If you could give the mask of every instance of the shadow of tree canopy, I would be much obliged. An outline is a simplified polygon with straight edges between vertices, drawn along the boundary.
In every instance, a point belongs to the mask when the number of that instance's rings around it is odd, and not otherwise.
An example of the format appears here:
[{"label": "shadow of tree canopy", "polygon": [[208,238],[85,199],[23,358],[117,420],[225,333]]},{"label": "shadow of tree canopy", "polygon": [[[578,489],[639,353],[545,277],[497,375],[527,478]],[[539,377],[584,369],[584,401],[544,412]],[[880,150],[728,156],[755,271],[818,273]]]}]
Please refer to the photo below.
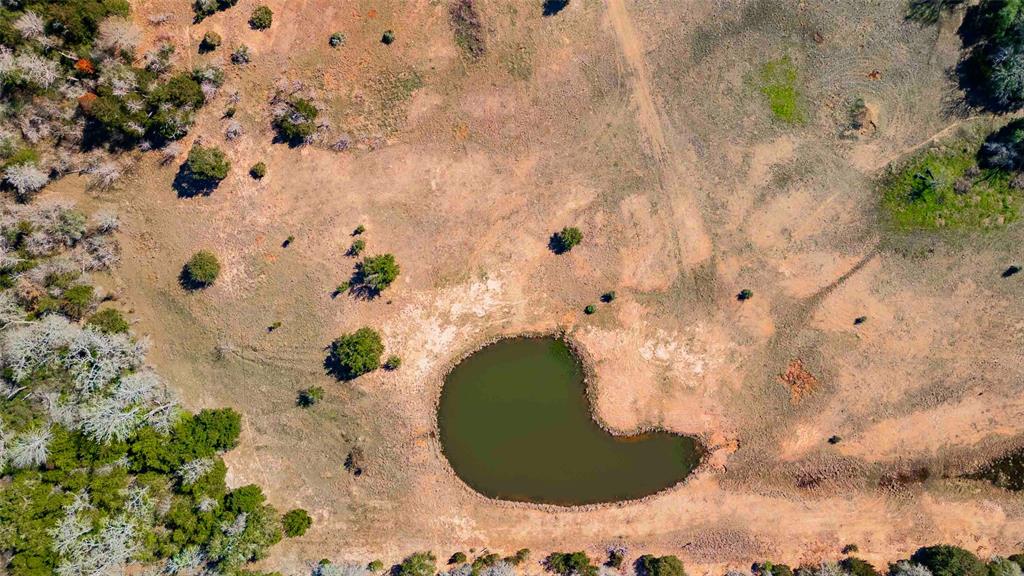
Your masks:
[{"label": "shadow of tree canopy", "polygon": [[[1006,113],[1019,109],[1024,103],[1024,82],[1014,88],[1003,87],[1003,95],[997,95],[993,77],[999,64],[1012,66],[1014,62],[1024,59],[1024,18],[1018,17],[1011,21],[1004,21],[1001,11],[1002,2],[988,1],[968,7],[958,31],[962,44],[963,56],[955,68],[955,77],[963,93],[965,103],[971,107],[999,114]],[[950,4],[950,0],[931,0],[941,5],[958,6],[962,3]],[[1024,65],[1019,72],[1024,73]]]},{"label": "shadow of tree canopy", "polygon": [[562,11],[568,4],[570,0],[544,0],[542,7],[542,15],[546,17],[555,15]]},{"label": "shadow of tree canopy", "polygon": [[569,251],[570,249],[564,242],[559,233],[553,233],[549,239],[548,245],[548,249],[558,256]]},{"label": "shadow of tree canopy", "polygon": [[184,265],[180,271],[178,277],[178,284],[184,289],[191,292],[194,291],[198,291],[207,288],[209,284],[199,281],[192,277],[188,270],[188,266]]},{"label": "shadow of tree canopy", "polygon": [[187,162],[181,165],[173,181],[172,186],[179,198],[191,198],[199,196],[209,196],[218,186],[220,182],[216,180],[205,179],[197,177],[189,168]]}]

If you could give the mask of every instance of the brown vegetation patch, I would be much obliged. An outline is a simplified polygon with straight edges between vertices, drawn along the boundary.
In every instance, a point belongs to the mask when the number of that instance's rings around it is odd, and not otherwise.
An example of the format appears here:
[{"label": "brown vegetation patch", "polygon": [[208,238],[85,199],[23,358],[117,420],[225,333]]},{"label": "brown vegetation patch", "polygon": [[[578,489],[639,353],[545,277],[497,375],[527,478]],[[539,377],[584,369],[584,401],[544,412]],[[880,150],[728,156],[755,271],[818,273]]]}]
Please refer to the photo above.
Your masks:
[{"label": "brown vegetation patch", "polygon": [[781,380],[790,390],[791,400],[792,404],[797,404],[805,397],[813,393],[819,387],[819,381],[809,372],[805,368],[801,359],[793,359],[789,363],[785,372],[779,376]]}]

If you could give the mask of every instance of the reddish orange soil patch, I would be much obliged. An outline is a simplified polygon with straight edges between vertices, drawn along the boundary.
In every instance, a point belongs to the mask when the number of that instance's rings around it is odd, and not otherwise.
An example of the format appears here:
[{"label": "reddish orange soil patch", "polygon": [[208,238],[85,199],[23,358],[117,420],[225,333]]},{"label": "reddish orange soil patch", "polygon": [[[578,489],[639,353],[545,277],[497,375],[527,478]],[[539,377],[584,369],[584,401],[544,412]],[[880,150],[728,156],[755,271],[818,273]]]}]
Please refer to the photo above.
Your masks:
[{"label": "reddish orange soil patch", "polygon": [[785,372],[779,376],[782,382],[788,386],[791,396],[791,402],[795,404],[799,403],[805,396],[809,395],[818,388],[819,382],[810,372],[805,369],[800,359],[793,359],[789,363]]}]

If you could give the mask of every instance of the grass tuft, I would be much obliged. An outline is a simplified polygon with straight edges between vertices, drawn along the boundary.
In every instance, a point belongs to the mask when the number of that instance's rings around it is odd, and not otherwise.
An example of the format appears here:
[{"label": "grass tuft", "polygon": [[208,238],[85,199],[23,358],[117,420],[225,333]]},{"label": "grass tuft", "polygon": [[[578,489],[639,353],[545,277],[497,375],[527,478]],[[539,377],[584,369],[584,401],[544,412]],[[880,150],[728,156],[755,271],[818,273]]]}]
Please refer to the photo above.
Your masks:
[{"label": "grass tuft", "polygon": [[805,116],[801,106],[801,97],[797,86],[798,74],[795,66],[789,57],[785,57],[767,62],[762,66],[760,73],[761,92],[766,96],[772,113],[777,120],[789,124],[799,124],[805,122]]}]

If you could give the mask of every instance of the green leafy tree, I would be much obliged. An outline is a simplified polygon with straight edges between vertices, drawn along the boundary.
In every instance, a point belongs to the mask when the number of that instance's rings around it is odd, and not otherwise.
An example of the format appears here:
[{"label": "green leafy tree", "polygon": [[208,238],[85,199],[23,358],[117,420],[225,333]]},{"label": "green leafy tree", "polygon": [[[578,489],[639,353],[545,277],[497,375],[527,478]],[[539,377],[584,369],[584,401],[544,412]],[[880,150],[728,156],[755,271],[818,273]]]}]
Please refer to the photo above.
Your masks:
[{"label": "green leafy tree", "polygon": [[308,141],[316,131],[316,119],[319,114],[318,110],[310,101],[300,98],[293,98],[285,103],[283,107],[273,121],[273,125],[282,140],[294,144],[298,144]]},{"label": "green leafy tree", "polygon": [[848,573],[852,576],[881,576],[879,572],[869,563],[861,559],[854,557],[848,557],[841,561],[840,565]]},{"label": "green leafy tree", "polygon": [[271,27],[272,23],[273,13],[271,9],[263,4],[254,9],[250,17],[249,22],[250,27],[255,30],[265,30]]},{"label": "green leafy tree", "polygon": [[384,347],[378,332],[368,327],[363,327],[353,333],[337,338],[332,344],[326,364],[328,370],[340,379],[346,380],[355,378],[379,368]]},{"label": "green leafy tree", "polygon": [[267,167],[265,163],[261,161],[255,164],[251,167],[249,172],[251,177],[258,180],[262,179],[266,176],[267,172]]},{"label": "green leafy tree", "polygon": [[191,259],[186,263],[183,273],[184,279],[190,287],[206,287],[213,284],[219,276],[221,269],[219,261],[213,253],[207,250],[201,250],[193,255]]},{"label": "green leafy tree", "polygon": [[186,160],[186,165],[190,175],[196,180],[218,182],[227,177],[231,166],[230,162],[221,150],[215,147],[205,147],[196,143],[191,149]]},{"label": "green leafy tree", "polygon": [[87,325],[94,327],[102,332],[110,334],[127,333],[131,327],[120,311],[114,308],[106,308],[93,314],[87,321]]},{"label": "green leafy tree", "polygon": [[419,552],[411,555],[404,559],[398,567],[397,576],[433,576],[436,572],[436,557],[430,552]]},{"label": "green leafy tree", "polygon": [[284,533],[287,537],[298,537],[303,535],[312,526],[312,519],[305,509],[293,509],[285,514],[282,518],[282,522]]},{"label": "green leafy tree", "polygon": [[67,316],[73,319],[80,319],[89,311],[93,304],[94,298],[94,289],[91,285],[85,284],[80,284],[67,289],[62,296],[61,309]]},{"label": "green leafy tree", "polygon": [[400,268],[393,254],[385,254],[365,257],[357,266],[357,270],[354,279],[354,283],[369,295],[374,296],[391,285],[400,273]]},{"label": "green leafy tree", "polygon": [[676,556],[671,555],[658,557],[651,555],[643,555],[636,561],[637,572],[639,576],[686,576],[683,564]]},{"label": "green leafy tree", "polygon": [[545,558],[544,565],[550,571],[563,576],[596,576],[598,572],[597,566],[593,565],[585,552],[579,551],[578,552],[566,553],[555,552],[550,554]]},{"label": "green leafy tree", "polygon": [[988,567],[971,552],[958,547],[947,545],[936,545],[920,548],[912,555],[911,560],[928,568],[934,576],[988,576]]},{"label": "green leafy tree", "polygon": [[577,227],[565,227],[559,232],[553,235],[550,244],[551,249],[558,254],[566,253],[579,244],[583,238],[582,232]]}]

